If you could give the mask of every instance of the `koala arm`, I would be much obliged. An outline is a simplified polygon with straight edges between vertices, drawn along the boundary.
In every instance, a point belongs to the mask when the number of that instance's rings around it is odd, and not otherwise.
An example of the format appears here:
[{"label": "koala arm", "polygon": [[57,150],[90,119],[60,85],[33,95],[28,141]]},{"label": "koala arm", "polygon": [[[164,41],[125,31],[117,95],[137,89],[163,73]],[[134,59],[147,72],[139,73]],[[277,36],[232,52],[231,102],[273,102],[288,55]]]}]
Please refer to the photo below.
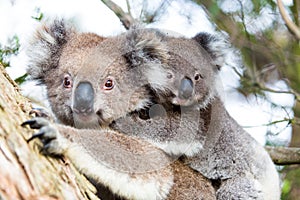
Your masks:
[{"label": "koala arm", "polygon": [[[118,143],[122,141],[122,137],[114,132],[107,131],[102,133],[97,131],[95,135],[103,134],[103,142],[100,147],[100,149],[103,143],[103,151],[98,152],[96,154],[90,149],[95,149],[93,145],[88,151],[85,144],[78,145],[78,143],[71,143],[64,155],[70,158],[70,159],[83,173],[99,182],[110,189],[114,193],[129,199],[166,199],[166,198],[173,183],[172,169],[168,165],[161,168],[153,168],[156,166],[150,166],[146,167],[147,161],[148,159],[143,160],[141,154],[137,160],[132,159],[137,157],[132,154],[139,154],[137,149],[123,149],[122,143],[119,147]],[[87,137],[94,134],[86,134],[86,130],[80,130],[80,135],[86,135]],[[116,141],[110,148],[109,140]],[[139,164],[145,168],[138,172]],[[61,126],[58,130],[62,131]],[[92,140],[94,137],[88,138]],[[98,137],[96,141],[100,140]]]},{"label": "koala arm", "polygon": [[[46,119],[40,118],[36,118],[26,121],[23,125],[29,124],[31,128],[36,128],[40,131],[34,135],[29,141],[35,138],[39,138],[44,145],[43,152],[47,154],[62,155],[70,159],[79,170],[87,176],[92,178],[101,184],[109,188],[112,192],[128,199],[166,199],[169,192],[173,184],[173,179],[172,168],[170,165],[170,160],[163,152],[151,147],[148,143],[126,137],[118,132],[107,130],[98,130],[76,129],[67,126],[49,123]],[[153,162],[148,162],[149,158]]]}]

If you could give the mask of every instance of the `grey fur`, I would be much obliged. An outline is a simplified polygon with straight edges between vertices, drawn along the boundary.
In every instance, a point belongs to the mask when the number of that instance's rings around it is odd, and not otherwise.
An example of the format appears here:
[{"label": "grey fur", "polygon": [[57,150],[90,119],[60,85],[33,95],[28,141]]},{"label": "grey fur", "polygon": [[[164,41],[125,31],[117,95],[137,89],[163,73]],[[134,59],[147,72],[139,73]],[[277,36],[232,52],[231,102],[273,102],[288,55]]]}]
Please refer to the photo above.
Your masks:
[{"label": "grey fur", "polygon": [[[164,38],[164,45],[169,53],[169,58],[166,64],[162,61],[160,72],[166,74],[165,78],[167,81],[152,84],[154,81],[152,76],[147,76],[147,73],[152,74],[149,71],[145,72],[150,84],[157,94],[159,98],[167,101],[159,101],[167,110],[166,116],[144,120],[136,116],[137,114],[132,115],[116,120],[112,127],[129,135],[133,135],[144,138],[151,143],[158,146],[168,153],[176,156],[187,155],[186,161],[192,168],[200,172],[210,179],[221,182],[220,187],[217,191],[217,199],[280,199],[280,189],[279,178],[274,165],[267,152],[249,134],[245,132],[227,112],[217,92],[217,87],[216,78],[219,66],[213,59],[222,60],[222,53],[212,48],[217,40],[205,34],[198,34],[194,39],[176,38]],[[193,81],[194,90],[190,98],[183,99],[179,97],[180,83],[184,78],[188,78]],[[170,103],[181,106],[181,117],[178,117],[177,111],[173,111]],[[201,74],[201,78],[196,80],[195,73]],[[172,73],[172,78],[168,78],[167,73]],[[199,127],[195,126],[195,122],[199,124]],[[191,144],[189,146],[182,144]]]},{"label": "grey fur", "polygon": [[[46,85],[48,96],[52,110],[61,123],[75,127],[75,128],[57,124],[44,123],[41,119],[36,119],[35,123],[41,123],[41,129],[45,134],[40,135],[40,139],[45,141],[44,152],[68,156],[72,162],[88,176],[98,181],[116,194],[129,199],[215,199],[215,193],[211,185],[210,181],[181,162],[172,159],[159,149],[141,140],[124,135],[112,130],[106,127],[114,120],[123,117],[128,113],[146,108],[151,102],[151,93],[148,88],[148,83],[144,74],[145,68],[140,66],[143,63],[157,63],[164,59],[164,53],[156,45],[159,41],[150,40],[152,33],[145,35],[145,40],[138,40],[137,46],[130,46],[127,42],[129,41],[126,34],[110,38],[103,38],[94,34],[86,33],[80,33],[68,27],[62,21],[56,21],[52,24],[46,25],[40,29],[30,48],[31,64],[28,69],[28,75]],[[76,99],[74,95],[78,85],[83,82],[88,83],[92,86],[95,98],[94,104],[91,108],[93,112],[74,112],[73,106]],[[106,83],[108,79],[114,82],[113,90],[107,90]],[[133,63],[132,50],[139,46],[143,47],[135,50],[138,55]],[[138,185],[142,190],[134,188]],[[126,48],[121,44],[127,44]],[[51,140],[47,140],[50,134]],[[142,157],[142,160],[135,160]],[[65,34],[55,34],[60,32]],[[43,55],[38,54],[43,51]],[[140,60],[146,56],[148,58]],[[52,56],[55,60],[51,61]]]},{"label": "grey fur", "polygon": [[32,128],[39,128],[39,132],[32,137],[39,138],[43,143],[42,152],[49,155],[63,155],[71,160],[81,172],[108,188],[116,195],[113,199],[123,198],[127,199],[148,200],[167,199],[172,200],[192,198],[193,199],[206,199],[211,200],[215,199],[215,192],[209,181],[204,177],[200,173],[196,172],[179,161],[174,161],[161,150],[148,143],[136,138],[132,138],[118,132],[107,129],[96,130],[80,129],[76,129],[66,125],[53,124],[43,118],[35,118],[23,123],[23,127],[28,124]]},{"label": "grey fur", "polygon": [[[72,48],[61,55],[59,66],[55,71],[57,77],[61,77],[66,71],[73,77],[73,89],[79,82],[88,81],[93,85],[95,95],[94,114],[86,117],[72,113],[73,90],[66,92],[57,90],[62,81],[49,84],[53,80],[44,82],[48,88],[49,99],[54,112],[62,122],[80,128],[100,128],[109,125],[123,133],[143,138],[174,156],[187,155],[186,161],[189,165],[209,178],[220,182],[220,187],[217,192],[218,199],[279,199],[280,192],[278,175],[272,162],[265,150],[243,130],[227,113],[217,94],[216,77],[222,58],[222,51],[216,51],[214,43],[218,40],[210,39],[206,42],[207,34],[201,43],[203,47],[197,42],[202,35],[198,35],[197,41],[179,37],[179,38],[168,37],[156,30],[132,30],[125,34],[105,40],[91,50],[82,56],[73,53],[78,49]],[[184,77],[193,80],[194,90],[190,98],[179,98],[180,83]],[[154,111],[154,117],[147,120],[141,120],[139,114],[144,110],[151,110],[151,105],[156,102],[165,107],[166,112],[160,112]],[[118,84],[113,88],[117,92],[108,93],[99,89],[110,74]],[[61,113],[60,106],[66,107],[70,112]],[[201,74],[200,79],[195,79],[195,74]],[[57,98],[51,100],[52,95]],[[68,49],[68,44],[63,48]]]}]

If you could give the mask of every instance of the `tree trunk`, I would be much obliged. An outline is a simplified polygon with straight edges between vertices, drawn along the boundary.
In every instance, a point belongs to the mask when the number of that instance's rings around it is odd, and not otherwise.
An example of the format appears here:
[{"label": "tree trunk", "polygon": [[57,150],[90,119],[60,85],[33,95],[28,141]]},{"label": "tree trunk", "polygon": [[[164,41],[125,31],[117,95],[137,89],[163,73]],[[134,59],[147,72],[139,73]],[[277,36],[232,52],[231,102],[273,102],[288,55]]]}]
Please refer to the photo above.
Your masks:
[{"label": "tree trunk", "polygon": [[40,145],[36,142],[27,143],[26,139],[32,135],[34,131],[21,127],[20,124],[29,118],[29,112],[31,108],[30,102],[25,98],[20,95],[18,87],[14,81],[9,78],[3,67],[0,64],[0,200],[13,199],[98,199],[95,195],[96,190],[84,176],[79,173],[69,161],[62,158],[53,158],[39,154]]}]

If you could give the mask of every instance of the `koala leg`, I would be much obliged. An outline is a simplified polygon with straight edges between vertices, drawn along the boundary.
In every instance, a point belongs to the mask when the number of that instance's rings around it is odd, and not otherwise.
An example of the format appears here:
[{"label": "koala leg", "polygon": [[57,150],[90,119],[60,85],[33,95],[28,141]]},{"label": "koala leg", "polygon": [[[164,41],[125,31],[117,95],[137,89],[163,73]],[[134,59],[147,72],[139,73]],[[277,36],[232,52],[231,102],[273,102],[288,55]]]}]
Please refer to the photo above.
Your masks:
[{"label": "koala leg", "polygon": [[217,197],[218,200],[229,200],[227,199],[234,200],[263,200],[263,194],[260,188],[260,183],[254,179],[250,179],[246,177],[238,177],[236,178],[232,178],[222,181],[222,182],[219,189],[218,189],[216,193]]}]

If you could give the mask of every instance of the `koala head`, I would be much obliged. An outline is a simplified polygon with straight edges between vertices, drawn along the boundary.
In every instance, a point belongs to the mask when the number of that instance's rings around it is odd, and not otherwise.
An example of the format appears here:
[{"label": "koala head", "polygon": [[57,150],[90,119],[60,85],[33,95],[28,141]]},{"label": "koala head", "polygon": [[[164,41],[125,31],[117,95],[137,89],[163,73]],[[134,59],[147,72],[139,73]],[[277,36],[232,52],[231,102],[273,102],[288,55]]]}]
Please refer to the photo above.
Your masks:
[{"label": "koala head", "polygon": [[[37,80],[42,84],[46,85],[48,98],[52,109],[58,120],[65,124],[81,128],[96,128],[110,124],[114,120],[130,112],[144,108],[151,102],[151,92],[148,88],[148,82],[144,75],[144,71],[150,70],[157,72],[153,63],[157,64],[165,60],[166,55],[162,48],[159,40],[152,35],[155,33],[143,34],[142,38],[131,32],[114,37],[106,38],[90,33],[80,33],[69,26],[63,21],[57,20],[50,24],[42,26],[37,32],[35,38],[31,43],[29,50],[29,55],[31,59],[28,69],[28,73],[32,79]],[[147,70],[143,67],[142,63],[146,63]],[[136,39],[132,40],[128,39],[129,36]]]},{"label": "koala head", "polygon": [[95,34],[89,33],[80,33],[63,20],[55,20],[43,24],[39,27],[29,44],[27,51],[29,62],[27,69],[27,73],[32,80],[36,80],[40,84],[46,86],[48,99],[53,112],[59,121],[64,124],[73,125],[72,111],[71,106],[71,98],[70,89],[72,85],[72,81],[70,78],[71,74],[68,72],[74,72],[78,70],[82,64],[81,64],[86,56],[100,43],[104,40],[104,38]]},{"label": "koala head", "polygon": [[218,72],[224,63],[226,49],[228,49],[228,45],[225,40],[207,33],[200,33],[190,39],[181,36],[177,37],[169,36],[158,30],[152,29],[145,29],[144,32],[156,32],[155,36],[161,43],[158,48],[163,48],[164,56],[162,57],[166,60],[156,63],[150,63],[150,65],[156,65],[156,67],[152,67],[145,68],[144,72],[151,87],[162,100],[166,100],[176,105],[184,106],[188,106],[197,104],[200,108],[207,106],[210,101],[216,94],[216,83]]}]

